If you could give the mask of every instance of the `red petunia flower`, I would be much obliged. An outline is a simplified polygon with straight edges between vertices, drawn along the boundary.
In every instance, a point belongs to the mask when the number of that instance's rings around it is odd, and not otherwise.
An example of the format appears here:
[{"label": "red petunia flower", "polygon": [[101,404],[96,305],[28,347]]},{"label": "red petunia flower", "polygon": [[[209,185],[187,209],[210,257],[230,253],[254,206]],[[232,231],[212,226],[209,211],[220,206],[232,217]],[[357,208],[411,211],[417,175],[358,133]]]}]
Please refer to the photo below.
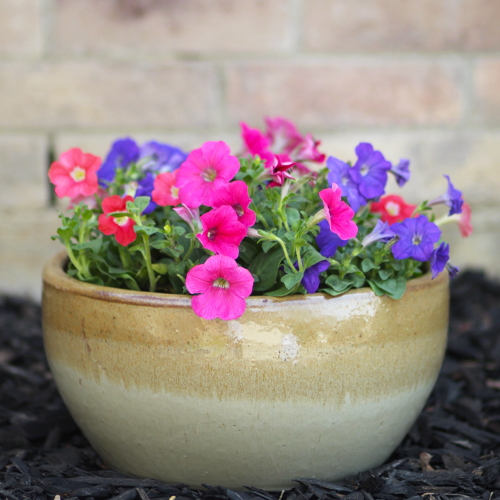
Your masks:
[{"label": "red petunia flower", "polygon": [[380,213],[382,222],[387,222],[391,225],[396,222],[400,222],[412,216],[413,213],[417,206],[415,205],[407,204],[403,198],[397,195],[388,195],[382,197],[379,202],[372,202],[369,210],[373,213]]},{"label": "red petunia flower", "polygon": [[126,216],[120,217],[106,215],[115,212],[127,212],[126,205],[127,201],[133,201],[132,196],[126,196],[122,199],[119,195],[114,195],[103,200],[102,207],[104,213],[99,216],[98,223],[98,229],[106,235],[110,235],[114,234],[117,242],[123,246],[126,246],[134,241],[135,241],[137,235],[134,230],[135,223],[130,217]]},{"label": "red petunia flower", "polygon": [[75,198],[79,195],[86,197],[92,195],[98,191],[98,179],[96,173],[101,164],[101,159],[91,154],[84,153],[78,148],[73,148],[61,154],[58,161],[52,163],[48,173],[50,180],[55,186],[55,192],[57,196],[61,198],[66,197]]},{"label": "red petunia flower", "polygon": [[175,206],[180,203],[179,194],[179,189],[176,185],[177,174],[179,170],[175,170],[172,172],[167,172],[158,174],[154,181],[154,189],[152,192],[152,198],[154,202],[161,206]]}]

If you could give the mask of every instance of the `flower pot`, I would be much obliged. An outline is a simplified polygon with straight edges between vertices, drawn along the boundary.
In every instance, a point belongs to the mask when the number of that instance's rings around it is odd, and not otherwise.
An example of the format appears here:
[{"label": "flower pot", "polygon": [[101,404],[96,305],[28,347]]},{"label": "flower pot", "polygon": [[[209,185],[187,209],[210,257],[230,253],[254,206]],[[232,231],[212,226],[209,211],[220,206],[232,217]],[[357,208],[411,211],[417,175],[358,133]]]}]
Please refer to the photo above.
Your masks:
[{"label": "flower pot", "polygon": [[60,253],[47,264],[44,271],[43,318],[45,349],[58,389],[78,425],[105,462],[118,470],[134,475],[190,485],[219,484],[238,490],[247,484],[271,491],[292,487],[294,478],[311,477],[332,481],[378,465],[387,459],[415,421],[435,383],[445,351],[449,300],[447,272],[432,280],[429,274],[409,282],[402,300],[375,296],[370,289],[362,289],[333,298],[321,294],[292,296],[285,298],[249,297],[244,315],[237,321],[203,320],[193,313],[188,296],[158,294],[101,287],[80,282],[64,274],[65,255]]}]

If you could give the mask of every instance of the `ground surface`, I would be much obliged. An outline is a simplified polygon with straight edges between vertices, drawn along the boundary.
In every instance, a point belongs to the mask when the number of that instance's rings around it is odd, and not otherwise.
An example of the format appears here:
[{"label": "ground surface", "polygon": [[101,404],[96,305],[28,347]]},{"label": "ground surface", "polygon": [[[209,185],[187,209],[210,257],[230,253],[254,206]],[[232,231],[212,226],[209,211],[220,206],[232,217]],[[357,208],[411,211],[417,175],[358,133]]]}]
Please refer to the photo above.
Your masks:
[{"label": "ground surface", "polygon": [[41,334],[40,308],[31,302],[0,296],[0,500],[53,499],[57,494],[64,498],[141,500],[162,498],[240,500],[260,499],[273,500],[315,500],[322,499],[369,500],[391,500],[411,498],[463,500],[469,498],[492,500],[500,497],[500,284],[486,280],[481,273],[462,273],[452,284],[450,339],[445,361],[438,383],[418,421],[387,463],[378,468],[334,484],[298,478],[297,487],[281,494],[272,494],[249,487],[245,493],[231,491],[221,486],[214,485],[203,491],[192,490],[180,485],[166,485],[155,481],[129,478],[106,467],[72,421],[54,386],[44,357]]}]

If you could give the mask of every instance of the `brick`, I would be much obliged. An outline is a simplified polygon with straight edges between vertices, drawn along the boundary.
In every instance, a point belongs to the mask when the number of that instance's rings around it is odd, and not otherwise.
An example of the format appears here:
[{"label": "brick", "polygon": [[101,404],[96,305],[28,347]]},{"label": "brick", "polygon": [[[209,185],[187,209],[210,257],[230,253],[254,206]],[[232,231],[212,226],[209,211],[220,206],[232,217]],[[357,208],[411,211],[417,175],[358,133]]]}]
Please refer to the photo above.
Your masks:
[{"label": "brick", "polygon": [[477,50],[489,50],[496,51],[500,50],[500,30],[499,26],[500,12],[500,1],[496,0],[463,0],[463,7],[461,10],[459,23],[461,27],[461,32],[463,48],[470,51]]},{"label": "brick", "polygon": [[500,58],[483,58],[476,63],[474,73],[474,119],[479,123],[491,125],[500,125]]},{"label": "brick", "polygon": [[358,0],[354,6],[351,0],[308,0],[304,5],[303,41],[305,49],[317,51],[367,51],[371,52],[387,50],[392,51],[415,50],[447,50],[455,48],[460,41],[456,18],[461,2],[445,0],[407,0],[403,3],[399,0]]},{"label": "brick", "polygon": [[204,127],[218,120],[216,109],[216,75],[214,69],[204,63],[170,63],[166,64],[144,63],[129,64],[116,62],[69,61],[29,63],[9,62],[0,63],[0,127],[38,127],[53,129],[91,127],[95,129],[107,127]]},{"label": "brick", "polygon": [[400,194],[411,203],[419,203],[425,199],[432,199],[443,194],[448,185],[443,175],[448,174],[457,189],[461,190],[465,199],[473,206],[491,206],[500,211],[500,199],[498,195],[500,188],[500,131],[475,132],[459,131],[378,132],[361,130],[357,132],[341,133],[330,135],[315,134],[322,142],[322,151],[328,155],[333,155],[345,161],[357,161],[354,149],[359,142],[371,142],[376,149],[380,150],[389,161],[397,162],[402,158],[410,159],[411,181],[402,190],[395,184],[390,176],[387,192]]},{"label": "brick", "polygon": [[42,50],[42,37],[41,0],[2,0],[0,3],[0,55],[17,56],[35,56],[41,54]]},{"label": "brick", "polygon": [[55,210],[45,209],[47,210],[28,210],[24,211],[0,210],[0,239],[2,243],[0,247],[0,293],[29,297],[37,301],[41,301],[41,275],[44,264],[52,255],[64,249],[60,242],[51,240],[51,235],[55,235],[60,221]]},{"label": "brick", "polygon": [[295,120],[301,125],[324,128],[351,125],[454,125],[460,123],[463,107],[462,86],[464,74],[459,64],[454,62],[396,61],[384,60],[378,61],[354,59],[312,63],[259,62],[229,66],[226,73],[229,117],[233,123],[242,120],[259,123],[263,115],[283,115]]},{"label": "brick", "polygon": [[28,135],[0,134],[0,208],[6,207],[19,208],[29,207],[38,208],[46,206],[49,201],[49,188],[47,176],[47,170],[48,146],[46,137],[39,135]]},{"label": "brick", "polygon": [[56,0],[54,27],[54,49],[55,53],[76,54],[137,55],[160,55],[171,52],[194,53],[221,52],[225,53],[254,52],[283,52],[290,48],[292,42],[289,0],[239,2],[232,0],[150,0],[135,2],[131,0]]}]

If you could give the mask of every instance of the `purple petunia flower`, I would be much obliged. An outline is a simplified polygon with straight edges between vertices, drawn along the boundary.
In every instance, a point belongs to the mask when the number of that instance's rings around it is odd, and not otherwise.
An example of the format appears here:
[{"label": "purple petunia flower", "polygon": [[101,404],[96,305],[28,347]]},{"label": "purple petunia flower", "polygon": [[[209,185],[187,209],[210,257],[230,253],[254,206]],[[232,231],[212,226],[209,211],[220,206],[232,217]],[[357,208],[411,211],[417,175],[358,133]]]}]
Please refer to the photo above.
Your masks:
[{"label": "purple petunia flower", "polygon": [[338,185],[341,189],[343,197],[347,197],[349,206],[356,212],[359,210],[360,206],[366,205],[367,201],[365,197],[359,192],[358,184],[353,180],[349,174],[351,167],[347,164],[338,159],[333,157],[329,157],[326,164],[329,170],[327,179],[330,186],[334,183]]},{"label": "purple petunia flower", "polygon": [[184,152],[180,149],[167,144],[163,144],[155,141],[150,141],[141,146],[140,151],[140,158],[149,158],[149,160],[143,167],[143,171],[150,171],[160,173],[171,172],[179,168],[182,163],[187,159],[188,154]]},{"label": "purple petunia flower", "polygon": [[396,235],[389,225],[389,222],[384,222],[379,218],[372,232],[367,235],[362,241],[362,245],[364,248],[371,244],[379,241],[386,243],[396,236]]},{"label": "purple petunia flower", "polygon": [[372,145],[368,143],[360,143],[355,150],[358,157],[356,164],[350,169],[349,174],[358,186],[361,194],[367,199],[373,199],[383,195],[385,192],[385,186],[387,182],[387,172],[391,167],[391,163],[385,159],[383,155],[378,151],[374,151]]},{"label": "purple petunia flower", "polygon": [[402,259],[411,258],[418,261],[424,262],[429,260],[433,251],[434,244],[440,239],[441,231],[436,224],[429,221],[425,215],[420,215],[419,217],[406,219],[402,222],[392,224],[391,228],[401,239],[393,245],[391,249],[395,259],[402,260]]},{"label": "purple petunia flower", "polygon": [[446,265],[446,267],[449,273],[450,278],[454,278],[458,273],[459,272],[459,268],[455,266],[454,266],[448,262]]},{"label": "purple petunia flower", "polygon": [[315,293],[318,288],[320,283],[319,276],[322,272],[326,271],[330,265],[329,260],[323,260],[306,269],[304,272],[304,275],[301,281],[301,283],[304,287],[308,293]]},{"label": "purple petunia flower", "polygon": [[452,184],[448,175],[444,175],[448,182],[448,188],[446,193],[432,201],[427,205],[432,206],[439,204],[445,204],[450,207],[449,216],[462,213],[462,207],[463,203],[462,196],[462,192],[454,188],[453,184]]},{"label": "purple petunia flower", "polygon": [[403,187],[410,178],[411,175],[409,171],[409,164],[410,164],[409,160],[401,159],[397,165],[392,165],[390,171],[395,177],[397,183],[399,187]]},{"label": "purple petunia flower", "polygon": [[316,242],[320,250],[321,255],[325,257],[333,257],[336,252],[338,247],[343,247],[347,244],[349,240],[343,240],[336,234],[331,231],[329,224],[327,220],[324,220],[319,223],[320,228],[321,228],[320,232],[316,237]]},{"label": "purple petunia flower", "polygon": [[443,242],[438,248],[434,249],[431,255],[430,259],[430,263],[432,275],[432,279],[436,278],[444,269],[449,259],[449,245]]},{"label": "purple petunia flower", "polygon": [[[111,149],[97,173],[98,179],[101,181],[106,181],[111,182],[115,178],[116,168],[126,168],[129,164],[138,160],[140,153],[139,148],[135,141],[130,138],[123,138],[115,141],[112,145]],[[101,183],[101,185],[105,187],[107,183]]]}]

